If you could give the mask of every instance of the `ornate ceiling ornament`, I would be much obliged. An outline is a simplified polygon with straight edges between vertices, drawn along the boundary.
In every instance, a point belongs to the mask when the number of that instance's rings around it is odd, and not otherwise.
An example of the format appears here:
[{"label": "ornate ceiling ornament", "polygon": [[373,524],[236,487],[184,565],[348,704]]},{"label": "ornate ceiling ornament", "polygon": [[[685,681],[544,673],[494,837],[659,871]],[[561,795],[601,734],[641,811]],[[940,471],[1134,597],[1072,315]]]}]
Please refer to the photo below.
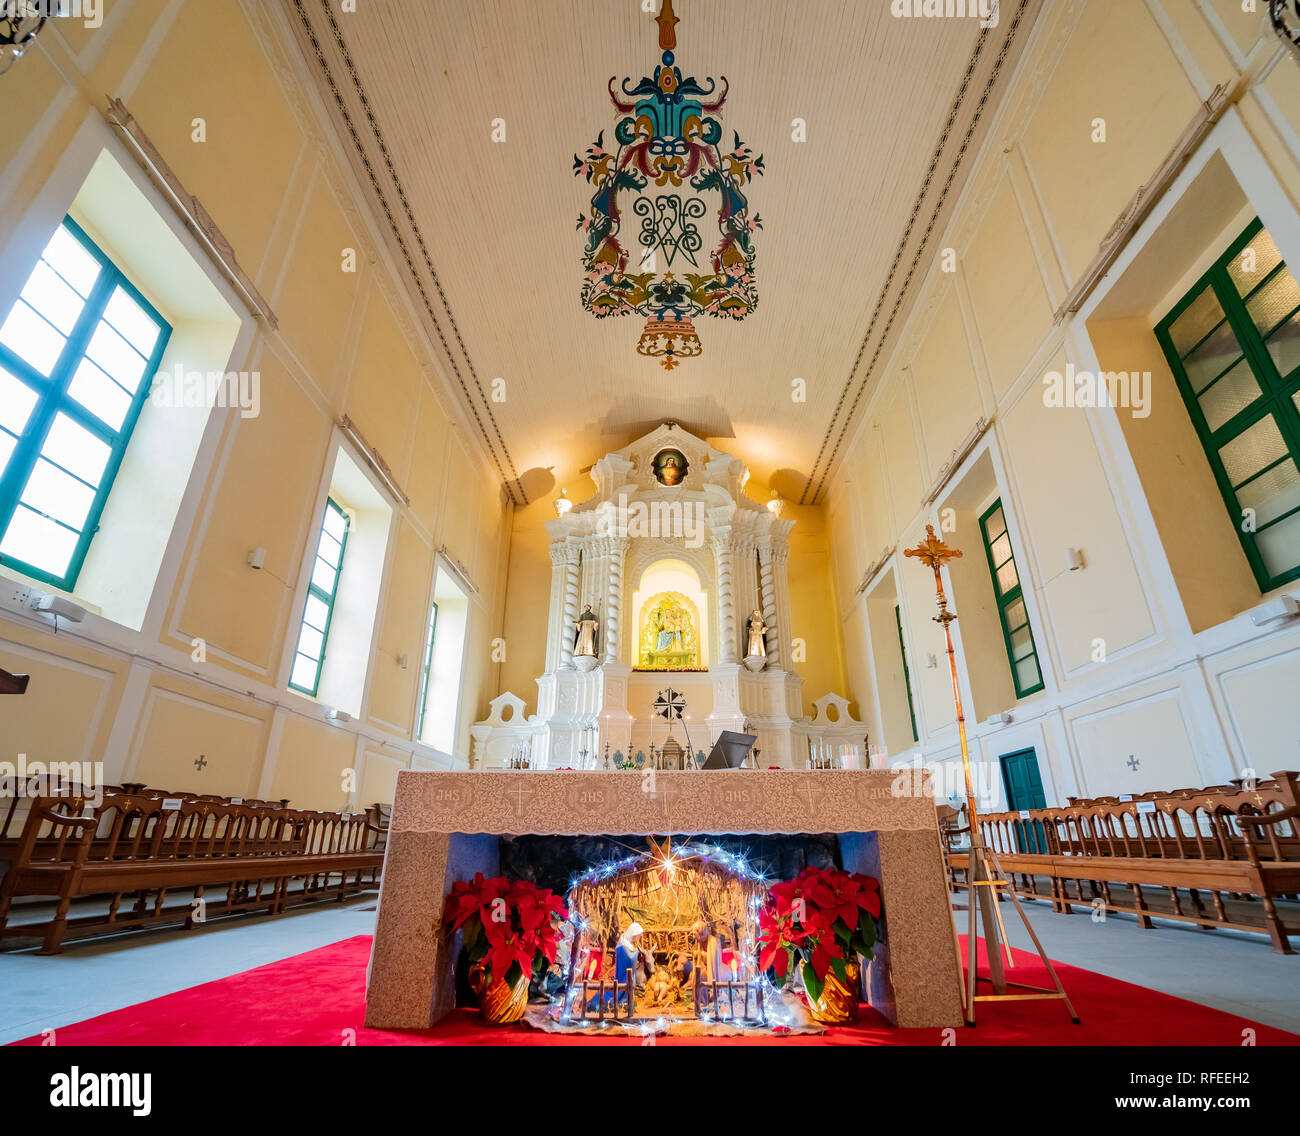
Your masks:
[{"label": "ornate ceiling ornament", "polygon": [[47,17],[39,5],[29,0],[0,0],[0,74],[4,73],[29,48],[44,25]]},{"label": "ornate ceiling ornament", "polygon": [[[671,370],[683,359],[700,355],[703,349],[693,321],[700,316],[744,319],[757,305],[753,232],[762,227],[761,216],[751,214],[743,188],[765,167],[734,131],[731,152],[722,153],[723,126],[713,115],[722,108],[729,89],[724,75],[720,94],[711,78],[705,87],[675,66],[676,24],[672,0],[664,0],[657,22],[662,60],[653,73],[634,84],[624,78],[619,96],[611,76],[608,92],[621,117],[612,131],[617,144],[612,153],[604,149],[604,130],[582,158],[574,155],[574,172],[594,186],[590,216],[580,215],[577,227],[587,235],[581,305],[598,318],[636,313],[647,321],[636,350]],[[700,222],[715,211],[710,200],[715,193],[718,242],[706,253]],[[630,198],[629,230],[623,231],[623,208]]]},{"label": "ornate ceiling ornament", "polygon": [[1269,0],[1268,14],[1272,26],[1277,35],[1289,46],[1296,55],[1300,57],[1300,0]]}]

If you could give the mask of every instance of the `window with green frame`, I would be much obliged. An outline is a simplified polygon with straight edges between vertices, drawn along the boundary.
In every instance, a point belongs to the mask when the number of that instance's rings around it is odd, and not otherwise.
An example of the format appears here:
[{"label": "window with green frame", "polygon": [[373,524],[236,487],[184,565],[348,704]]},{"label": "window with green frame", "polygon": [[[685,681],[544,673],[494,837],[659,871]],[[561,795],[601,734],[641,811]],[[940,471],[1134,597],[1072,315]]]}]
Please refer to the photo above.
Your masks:
[{"label": "window with green frame", "polygon": [[1000,620],[1017,697],[1023,697],[1044,689],[1044,684],[1003,510],[999,498],[980,518],[981,532],[991,573]]},{"label": "window with green frame", "polygon": [[919,741],[914,708],[914,701],[906,650],[901,622],[901,614],[899,605],[895,605],[894,609],[907,698],[913,742]]},{"label": "window with green frame", "polygon": [[1155,329],[1260,589],[1265,592],[1300,577],[1300,288],[1261,222],[1256,218]]},{"label": "window with green frame", "polygon": [[419,693],[417,721],[415,737],[418,741],[422,737],[427,707],[438,610],[438,606],[435,601],[431,605],[426,634],[426,641],[424,649],[423,666]]},{"label": "window with green frame", "polygon": [[0,563],[67,591],[74,588],[128,444],[173,329],[71,217],[63,219],[0,327]]},{"label": "window with green frame", "polygon": [[314,562],[289,684],[290,688],[314,697],[318,692],[330,628],[332,622],[350,522],[348,515],[334,499],[330,497],[327,502]]}]

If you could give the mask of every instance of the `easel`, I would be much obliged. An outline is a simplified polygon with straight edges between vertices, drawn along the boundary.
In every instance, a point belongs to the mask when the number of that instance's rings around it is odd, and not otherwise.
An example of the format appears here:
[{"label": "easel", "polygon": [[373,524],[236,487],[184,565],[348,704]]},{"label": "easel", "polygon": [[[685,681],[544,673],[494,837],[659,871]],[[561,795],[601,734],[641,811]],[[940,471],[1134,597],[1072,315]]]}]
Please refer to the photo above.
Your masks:
[{"label": "easel", "polygon": [[[1053,966],[1025,914],[1016,891],[1003,872],[994,852],[984,845],[979,825],[971,774],[966,729],[950,625],[957,617],[948,610],[941,569],[950,559],[962,557],[962,551],[948,548],[936,535],[932,525],[927,525],[927,538],[903,555],[917,558],[934,570],[939,614],[933,619],[943,627],[954,697],[967,802],[967,815],[970,837],[966,883],[968,894],[967,972],[962,994],[966,1026],[975,1027],[975,1002],[1062,999],[1074,1025],[1080,1022]],[[999,899],[1005,889],[1054,985],[1054,989],[1007,981],[1002,955],[1008,968],[1014,966],[999,908]],[[988,979],[977,976],[977,907],[982,921],[989,965]],[[991,984],[992,994],[976,994],[979,980]],[[1009,993],[1009,986],[1025,993]]]}]

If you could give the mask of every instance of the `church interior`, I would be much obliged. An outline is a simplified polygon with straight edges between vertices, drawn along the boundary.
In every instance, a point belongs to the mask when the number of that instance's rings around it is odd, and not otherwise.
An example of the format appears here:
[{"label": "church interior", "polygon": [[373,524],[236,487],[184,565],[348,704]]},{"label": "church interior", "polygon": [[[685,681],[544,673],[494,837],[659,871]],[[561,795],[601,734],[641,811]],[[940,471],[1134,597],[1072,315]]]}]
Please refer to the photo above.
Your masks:
[{"label": "church interior", "polygon": [[1291,1046],[1300,1032],[1300,229],[1300,0],[5,0],[0,5],[0,1011],[0,1044],[47,1046],[629,1045]]}]

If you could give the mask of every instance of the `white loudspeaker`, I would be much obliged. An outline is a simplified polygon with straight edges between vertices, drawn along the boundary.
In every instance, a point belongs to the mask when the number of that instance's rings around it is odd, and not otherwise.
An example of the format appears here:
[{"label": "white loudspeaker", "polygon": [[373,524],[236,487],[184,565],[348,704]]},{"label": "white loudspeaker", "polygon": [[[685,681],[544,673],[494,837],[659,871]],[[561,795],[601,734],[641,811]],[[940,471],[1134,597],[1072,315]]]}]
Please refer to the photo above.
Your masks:
[{"label": "white loudspeaker", "polygon": [[36,605],[36,610],[45,614],[63,618],[71,622],[81,622],[86,614],[86,609],[70,600],[58,595],[43,595]]},{"label": "white loudspeaker", "polygon": [[1294,597],[1288,594],[1282,594],[1251,610],[1250,615],[1252,623],[1256,626],[1263,626],[1274,621],[1294,616],[1300,613],[1300,605]]}]

